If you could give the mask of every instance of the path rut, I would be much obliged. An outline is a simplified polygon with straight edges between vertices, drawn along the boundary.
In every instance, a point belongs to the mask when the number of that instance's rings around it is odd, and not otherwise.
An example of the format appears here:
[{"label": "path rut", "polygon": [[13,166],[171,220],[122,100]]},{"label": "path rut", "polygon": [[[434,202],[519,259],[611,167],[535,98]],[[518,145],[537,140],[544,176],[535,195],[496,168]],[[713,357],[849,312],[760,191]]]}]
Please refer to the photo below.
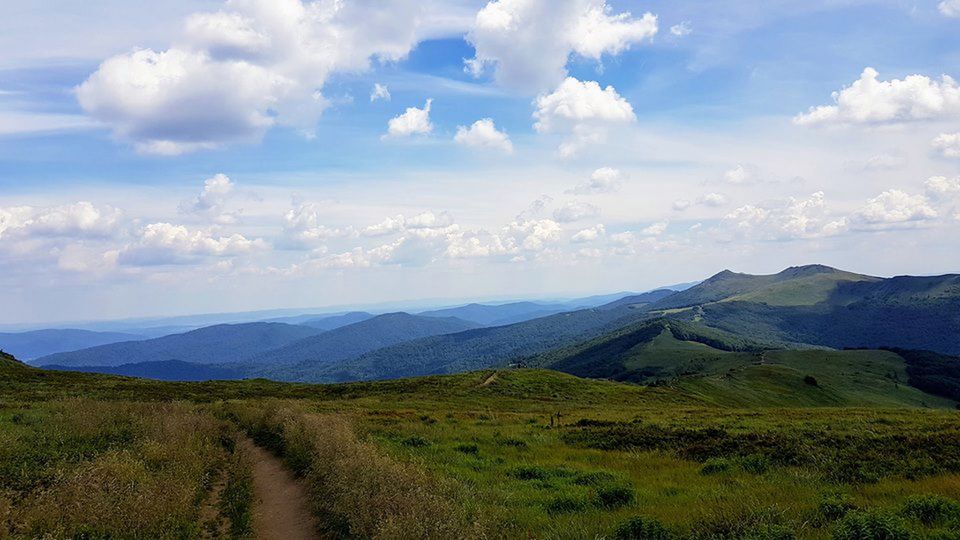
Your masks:
[{"label": "path rut", "polygon": [[306,489],[283,465],[280,460],[248,439],[243,442],[243,446],[250,457],[253,465],[254,502],[253,511],[253,526],[255,537],[261,540],[302,540],[323,538],[317,533],[317,524],[310,510],[309,498]]}]

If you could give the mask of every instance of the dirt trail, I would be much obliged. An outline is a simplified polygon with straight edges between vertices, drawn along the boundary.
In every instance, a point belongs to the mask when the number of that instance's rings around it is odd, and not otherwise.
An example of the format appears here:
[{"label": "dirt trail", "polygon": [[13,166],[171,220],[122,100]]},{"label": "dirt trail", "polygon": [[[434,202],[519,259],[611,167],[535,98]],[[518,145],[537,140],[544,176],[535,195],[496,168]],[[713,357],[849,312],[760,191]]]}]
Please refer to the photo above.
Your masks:
[{"label": "dirt trail", "polygon": [[280,460],[265,450],[257,446],[250,439],[242,443],[253,464],[254,499],[253,516],[254,537],[261,540],[301,540],[322,538],[317,533],[317,525],[310,511],[309,500],[305,489],[283,465]]}]

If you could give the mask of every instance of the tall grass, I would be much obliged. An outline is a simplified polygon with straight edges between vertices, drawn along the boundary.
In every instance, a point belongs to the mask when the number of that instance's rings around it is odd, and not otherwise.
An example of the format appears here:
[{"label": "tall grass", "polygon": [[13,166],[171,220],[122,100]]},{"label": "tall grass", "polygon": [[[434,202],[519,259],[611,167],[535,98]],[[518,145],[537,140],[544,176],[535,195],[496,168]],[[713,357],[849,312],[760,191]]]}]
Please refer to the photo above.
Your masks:
[{"label": "tall grass", "polygon": [[257,443],[282,456],[289,467],[308,484],[315,512],[328,533],[339,537],[380,538],[465,538],[485,536],[484,527],[465,510],[461,493],[450,483],[442,482],[415,464],[395,460],[370,443],[358,438],[346,417],[328,414],[306,414],[289,408],[255,407],[232,404],[228,414],[243,427]]},{"label": "tall grass", "polygon": [[[12,413],[0,412],[0,428],[7,433],[4,447],[0,452],[0,537],[27,538],[197,538],[201,532],[197,513],[218,470],[226,463],[230,453],[224,442],[230,428],[227,424],[192,405],[171,403],[137,404],[71,400]],[[14,424],[10,430],[2,424]]]}]

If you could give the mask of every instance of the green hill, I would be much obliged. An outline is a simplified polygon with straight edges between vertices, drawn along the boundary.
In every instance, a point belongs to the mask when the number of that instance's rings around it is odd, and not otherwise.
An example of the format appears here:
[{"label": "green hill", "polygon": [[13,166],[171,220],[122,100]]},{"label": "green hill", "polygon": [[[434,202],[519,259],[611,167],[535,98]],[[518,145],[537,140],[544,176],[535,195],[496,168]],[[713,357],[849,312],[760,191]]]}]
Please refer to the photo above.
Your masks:
[{"label": "green hill", "polygon": [[12,370],[29,369],[29,367],[18,360],[12,355],[1,350],[0,351],[0,372],[8,370]]},{"label": "green hill", "polygon": [[666,319],[659,319],[633,324],[610,333],[572,346],[552,351],[532,361],[535,365],[541,365],[583,377],[593,377],[644,383],[710,370],[716,370],[733,363],[749,362],[764,347],[733,335],[700,325]]},{"label": "green hill", "polygon": [[812,345],[839,348],[870,348],[891,347],[932,350],[948,354],[960,354],[960,275],[921,277],[903,276],[885,279],[849,273],[823,266],[792,267],[775,275],[757,276],[724,271],[696,286],[647,306],[649,312],[697,322],[758,341],[788,345]]}]

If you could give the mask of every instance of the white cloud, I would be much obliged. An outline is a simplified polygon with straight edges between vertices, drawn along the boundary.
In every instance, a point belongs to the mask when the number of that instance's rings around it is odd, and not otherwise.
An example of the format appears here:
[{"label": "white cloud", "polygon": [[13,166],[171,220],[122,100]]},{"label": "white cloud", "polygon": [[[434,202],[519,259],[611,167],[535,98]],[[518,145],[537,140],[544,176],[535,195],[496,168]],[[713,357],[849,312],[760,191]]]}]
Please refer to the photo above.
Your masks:
[{"label": "white cloud", "polygon": [[944,157],[953,158],[960,158],[960,132],[955,133],[946,133],[938,135],[932,142],[933,147],[941,153]]},{"label": "white cloud", "polygon": [[725,195],[718,193],[709,193],[698,198],[697,202],[700,204],[711,207],[718,207],[723,205],[727,203],[727,199]]},{"label": "white cloud", "polygon": [[589,179],[579,184],[572,189],[567,191],[568,193],[584,195],[607,193],[612,193],[618,191],[621,186],[623,175],[620,170],[609,167],[604,167],[594,170]]},{"label": "white cloud", "polygon": [[372,59],[391,62],[405,57],[420,38],[423,4],[414,0],[399,0],[391,3],[305,2],[298,0],[241,0],[228,3],[222,11],[194,14],[187,19],[182,39],[165,51],[142,49],[108,58],[75,92],[81,105],[90,116],[110,126],[117,137],[133,142],[142,152],[170,154],[213,148],[232,142],[256,140],[270,127],[281,124],[311,133],[328,102],[321,92],[330,74],[368,70]]},{"label": "white cloud", "polygon": [[954,79],[944,74],[939,81],[920,75],[911,75],[901,80],[879,81],[877,70],[867,67],[856,82],[831,95],[836,105],[812,107],[808,113],[795,116],[794,123],[806,126],[827,125],[886,124],[960,116],[960,87]]},{"label": "white cloud", "polygon": [[538,96],[536,100],[536,110],[533,115],[536,120],[534,127],[538,133],[560,133],[569,136],[559,149],[562,156],[571,156],[588,144],[602,142],[606,136],[606,130],[609,125],[635,122],[636,118],[631,105],[611,86],[602,89],[596,81],[580,81],[572,77],[567,77],[554,92]]},{"label": "white cloud", "polygon": [[386,85],[382,85],[378,83],[375,83],[370,95],[370,101],[373,102],[379,100],[391,101],[391,95]]},{"label": "white cloud", "polygon": [[856,211],[853,216],[855,222],[870,227],[900,224],[929,220],[938,217],[938,213],[930,204],[929,200],[922,195],[911,195],[899,190],[892,189],[885,191],[876,197],[868,200],[865,205]]},{"label": "white cloud", "polygon": [[903,156],[882,153],[869,157],[863,165],[863,169],[868,171],[883,170],[894,170],[902,167],[906,164],[906,160]]},{"label": "white cloud", "polygon": [[228,224],[236,221],[236,215],[224,212],[223,207],[227,199],[235,191],[235,185],[229,177],[220,173],[205,180],[203,189],[199,195],[192,200],[181,203],[180,208],[181,213],[204,215],[210,217],[217,223]]},{"label": "white cloud", "polygon": [[943,176],[935,176],[929,178],[925,183],[926,192],[931,198],[938,199],[950,198],[954,196],[960,195],[960,177],[950,179]]},{"label": "white cloud", "polygon": [[738,208],[724,216],[721,225],[736,236],[773,240],[808,239],[834,235],[842,231],[846,226],[845,221],[832,219],[826,211],[824,192],[816,192],[804,199],[790,198],[783,203],[763,206],[745,205]]},{"label": "white cloud", "polygon": [[294,248],[307,247],[313,247],[329,239],[353,235],[352,229],[343,229],[327,226],[322,223],[322,209],[314,203],[300,202],[283,215],[283,232],[289,246]]},{"label": "white cloud", "polygon": [[24,206],[0,208],[0,239],[15,237],[19,238],[30,237],[102,237],[111,235],[118,229],[122,215],[121,210],[108,206],[98,207],[89,202],[83,201],[72,204],[43,208]]},{"label": "white cloud", "polygon": [[666,230],[669,224],[666,222],[657,222],[641,230],[640,234],[644,236],[658,236],[663,234]]},{"label": "white cloud", "polygon": [[751,183],[758,180],[759,172],[755,167],[741,164],[737,164],[735,167],[724,172],[723,179],[726,183],[737,184]]},{"label": "white cloud", "polygon": [[555,220],[562,223],[579,221],[581,220],[595,218],[600,215],[600,210],[597,206],[584,202],[569,202],[554,211],[553,216]]},{"label": "white cloud", "polygon": [[176,225],[164,222],[147,224],[139,231],[137,240],[123,249],[119,255],[120,263],[146,266],[153,265],[188,263],[201,257],[219,257],[240,255],[269,248],[268,244],[260,239],[251,240],[239,234],[233,234],[229,236],[221,236],[209,231],[191,230],[181,225]]},{"label": "white cloud", "polygon": [[692,206],[691,201],[684,199],[678,199],[673,202],[672,206],[673,210],[678,211],[684,211]]},{"label": "white cloud", "polygon": [[605,235],[605,227],[601,224],[596,225],[596,226],[580,230],[572,236],[571,241],[576,243],[591,242]]},{"label": "white cloud", "polygon": [[488,118],[484,118],[475,122],[468,128],[464,126],[458,126],[454,141],[459,144],[472,147],[483,147],[497,149],[509,154],[513,153],[513,145],[508,136],[505,132],[497,130],[492,119]]},{"label": "white cloud", "polygon": [[404,137],[419,134],[428,134],[433,130],[433,126],[430,120],[429,115],[432,104],[432,99],[427,99],[423,108],[409,107],[400,115],[389,120],[388,125],[388,131],[386,137]]},{"label": "white cloud", "polygon": [[670,32],[673,36],[682,37],[689,35],[692,31],[692,27],[690,21],[684,21],[680,23],[670,27]]},{"label": "white cloud", "polygon": [[960,17],[960,0],[943,0],[938,4],[938,8],[941,14],[948,17]]},{"label": "white cloud", "polygon": [[395,216],[386,218],[380,222],[362,229],[361,234],[364,236],[372,237],[389,235],[409,230],[424,229],[440,229],[449,227],[454,225],[454,221],[451,215],[447,212],[436,213],[428,211],[409,217],[399,214]]},{"label": "white cloud", "polygon": [[543,0],[493,0],[478,12],[473,26],[465,38],[476,50],[475,58],[466,60],[466,70],[478,76],[488,67],[494,67],[494,78],[502,85],[531,93],[544,91],[555,86],[567,75],[566,65],[572,54],[599,61],[604,54],[617,55],[634,44],[653,37],[657,31],[657,18],[649,13],[637,18],[627,12],[615,14],[605,0],[570,0],[562,2]]}]

